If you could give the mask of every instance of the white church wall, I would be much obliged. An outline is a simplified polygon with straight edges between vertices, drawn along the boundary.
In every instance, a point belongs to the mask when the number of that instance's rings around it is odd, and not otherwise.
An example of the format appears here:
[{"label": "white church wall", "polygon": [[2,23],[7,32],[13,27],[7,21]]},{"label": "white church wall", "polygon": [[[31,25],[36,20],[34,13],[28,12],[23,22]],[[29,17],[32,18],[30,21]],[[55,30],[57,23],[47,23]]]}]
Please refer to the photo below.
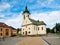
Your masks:
[{"label": "white church wall", "polygon": [[44,25],[39,25],[41,26],[37,26],[39,27],[38,34],[46,34],[46,26]]}]

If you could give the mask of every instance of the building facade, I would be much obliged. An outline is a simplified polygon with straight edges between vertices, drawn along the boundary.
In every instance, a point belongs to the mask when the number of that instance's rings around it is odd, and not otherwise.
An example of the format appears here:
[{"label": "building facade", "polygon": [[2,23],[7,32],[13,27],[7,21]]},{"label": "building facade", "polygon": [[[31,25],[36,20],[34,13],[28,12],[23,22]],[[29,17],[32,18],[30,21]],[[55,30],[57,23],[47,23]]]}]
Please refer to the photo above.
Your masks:
[{"label": "building facade", "polygon": [[0,22],[0,38],[5,37],[10,37],[14,34],[17,35],[17,30],[14,30],[13,27],[7,25],[7,24]]},{"label": "building facade", "polygon": [[27,7],[26,5],[24,12],[23,13],[23,17],[24,19],[23,20],[21,32],[22,35],[37,35],[46,34],[46,24],[42,21],[37,20],[39,21],[37,21],[33,19],[30,18],[30,13],[27,8]]}]

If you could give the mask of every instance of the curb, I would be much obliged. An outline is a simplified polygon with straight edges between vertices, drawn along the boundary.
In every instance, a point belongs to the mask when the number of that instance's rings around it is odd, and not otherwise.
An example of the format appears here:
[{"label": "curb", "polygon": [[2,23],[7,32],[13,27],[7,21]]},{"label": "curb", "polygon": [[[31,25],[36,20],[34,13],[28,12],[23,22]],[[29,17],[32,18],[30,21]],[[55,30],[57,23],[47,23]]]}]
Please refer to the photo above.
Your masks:
[{"label": "curb", "polygon": [[46,45],[52,45],[50,43],[43,38],[42,37],[42,41],[45,42]]}]

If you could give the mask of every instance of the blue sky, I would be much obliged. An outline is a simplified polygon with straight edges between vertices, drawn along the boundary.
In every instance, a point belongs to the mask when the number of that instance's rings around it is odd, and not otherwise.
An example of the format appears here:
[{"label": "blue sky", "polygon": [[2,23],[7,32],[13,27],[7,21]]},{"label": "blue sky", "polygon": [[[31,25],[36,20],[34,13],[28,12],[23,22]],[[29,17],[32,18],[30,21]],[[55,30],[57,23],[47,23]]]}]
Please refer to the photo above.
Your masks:
[{"label": "blue sky", "polygon": [[45,27],[49,27],[52,28],[55,24],[56,23],[60,23],[60,0],[0,0],[0,22],[3,22],[7,24],[16,28],[21,28],[23,18],[21,17],[23,17],[22,12],[24,11],[26,4],[28,6],[28,10],[29,10],[31,14],[31,18],[37,20],[43,21],[48,25]]}]

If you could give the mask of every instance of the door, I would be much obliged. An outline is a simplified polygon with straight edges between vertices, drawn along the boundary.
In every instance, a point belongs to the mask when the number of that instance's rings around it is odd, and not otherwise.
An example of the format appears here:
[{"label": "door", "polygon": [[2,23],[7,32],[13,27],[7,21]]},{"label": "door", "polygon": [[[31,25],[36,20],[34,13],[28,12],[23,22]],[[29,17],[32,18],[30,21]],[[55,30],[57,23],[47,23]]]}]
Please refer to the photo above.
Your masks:
[{"label": "door", "polygon": [[27,31],[25,31],[25,35],[27,35]]}]

